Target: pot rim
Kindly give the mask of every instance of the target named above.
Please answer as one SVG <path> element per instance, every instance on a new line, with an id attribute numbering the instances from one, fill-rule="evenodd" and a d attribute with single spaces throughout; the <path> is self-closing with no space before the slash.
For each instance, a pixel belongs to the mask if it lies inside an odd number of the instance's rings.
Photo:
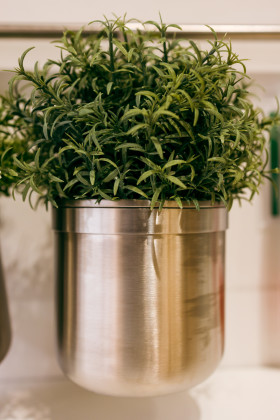
<path id="1" fill-rule="evenodd" d="M 105 199 L 98 203 L 96 199 L 85 199 L 73 200 L 63 200 L 58 203 L 58 208 L 150 208 L 151 204 L 150 200 L 125 199 L 115 200 L 105 200 Z M 220 202 L 215 202 L 213 205 L 211 201 L 200 201 L 199 205 L 201 209 L 218 208 L 225 208 L 224 203 Z M 167 208 L 180 209 L 178 203 L 174 200 L 166 200 L 164 204 L 163 208 Z M 183 208 L 190 209 L 196 209 L 195 205 L 191 203 L 186 201 L 182 201 Z M 153 208 L 159 208 L 160 204 L 158 201 Z"/>

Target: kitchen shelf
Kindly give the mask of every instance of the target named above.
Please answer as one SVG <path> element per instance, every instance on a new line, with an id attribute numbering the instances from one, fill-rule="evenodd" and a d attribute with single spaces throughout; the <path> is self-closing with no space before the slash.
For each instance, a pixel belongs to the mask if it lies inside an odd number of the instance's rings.
<path id="1" fill-rule="evenodd" d="M 44 23 L 36 24 L 32 23 L 28 24 L 12 23 L 0 23 L 0 37 L 19 38 L 25 37 L 30 38 L 53 38 L 60 37 L 65 29 L 66 28 L 73 31 L 79 30 L 82 25 L 81 23 Z M 225 34 L 232 39 L 280 39 L 280 25 L 248 24 L 214 24 L 210 26 L 215 30 L 218 36 L 223 36 Z M 203 39 L 209 37 L 209 28 L 205 25 L 185 24 L 181 24 L 182 31 L 175 28 L 170 28 L 167 33 L 171 36 L 176 33 L 185 38 L 198 38 Z M 84 27 L 84 33 L 96 33 L 100 30 L 100 26 L 97 24 L 91 24 L 90 26 L 86 25 Z M 141 29 L 144 27 L 138 23 L 131 23 L 127 25 L 134 30 Z M 146 25 L 147 30 L 154 30 L 154 28 L 150 25 Z"/>
<path id="2" fill-rule="evenodd" d="M 280 370 L 267 368 L 235 368 L 229 369 L 221 368 L 204 383 L 190 391 L 170 395 L 151 398 L 118 398 L 94 394 L 81 389 L 65 379 L 54 379 L 30 381 L 11 381 L 0 384 L 0 420 L 60 420 L 64 419 L 71 420 L 81 419 L 86 420 L 143 420 L 147 419 L 156 420 L 169 420 L 173 418 L 177 420 L 246 420 L 250 419 L 259 420 L 280 420 L 280 400 L 279 396 L 280 382 Z"/>

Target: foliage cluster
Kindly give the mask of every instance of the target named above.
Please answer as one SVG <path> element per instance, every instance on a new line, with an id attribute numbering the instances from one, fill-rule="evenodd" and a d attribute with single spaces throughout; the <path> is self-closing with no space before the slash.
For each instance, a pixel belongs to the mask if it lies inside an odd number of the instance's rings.
<path id="1" fill-rule="evenodd" d="M 20 119 L 18 119 L 18 104 L 13 105 L 3 97 L 0 100 L 0 195 L 9 195 L 12 187 L 14 187 L 18 180 L 18 167 L 14 160 L 14 155 L 19 155 L 26 161 L 32 160 L 32 153 L 28 153 L 28 146 L 26 141 L 27 140 L 18 135 L 14 122 L 13 107 L 17 116 L 17 126 L 20 126 Z M 26 120 L 22 120 L 23 126 L 26 126 Z"/>
<path id="2" fill-rule="evenodd" d="M 123 19 L 105 20 L 98 34 L 85 35 L 82 29 L 76 33 L 67 30 L 58 44 L 61 51 L 60 59 L 47 61 L 41 70 L 36 62 L 33 71 L 26 71 L 23 60 L 30 49 L 24 52 L 10 84 L 10 91 L 2 100 L 0 115 L 2 145 L 23 143 L 25 150 L 1 151 L 1 170 L 6 182 L 16 180 L 24 199 L 35 190 L 42 200 L 56 205 L 62 199 L 150 199 L 152 208 L 157 201 L 163 205 L 165 200 L 176 200 L 180 207 L 182 201 L 190 201 L 198 205 L 199 200 L 223 201 L 230 209 L 233 199 L 242 199 L 247 189 L 251 190 L 251 198 L 258 191 L 260 183 L 269 174 L 266 170 L 266 140 L 264 131 L 270 128 L 273 119 L 263 117 L 262 111 L 254 106 L 250 99 L 250 89 L 244 63 L 232 50 L 231 43 L 217 38 L 213 29 L 208 50 L 202 50 L 193 41 L 185 42 L 167 37 L 168 29 L 178 26 L 146 21 L 155 28 L 153 32 L 142 30 L 132 31 Z M 27 82 L 33 87 L 29 96 L 19 87 Z M 7 166 L 6 158 L 12 155 L 17 169 Z"/>

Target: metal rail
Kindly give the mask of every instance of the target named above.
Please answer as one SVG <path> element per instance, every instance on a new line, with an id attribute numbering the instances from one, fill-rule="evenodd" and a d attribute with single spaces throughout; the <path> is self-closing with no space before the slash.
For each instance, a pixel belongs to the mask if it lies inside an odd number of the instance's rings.
<path id="1" fill-rule="evenodd" d="M 83 24 L 73 24 L 75 23 L 65 24 L 49 24 L 46 23 L 42 24 L 0 24 L 0 38 L 55 38 L 60 37 L 66 28 L 73 31 L 77 31 Z M 218 24 L 210 25 L 216 32 L 219 37 L 226 35 L 228 37 L 232 39 L 280 39 L 280 25 L 268 25 L 242 24 L 238 25 Z M 196 38 L 203 39 L 208 37 L 210 32 L 208 27 L 203 25 L 181 25 L 182 31 L 175 29 L 169 31 L 170 37 L 175 33 L 180 33 L 180 37 L 189 38 Z M 93 24 L 89 26 L 85 26 L 85 34 L 96 33 L 100 30 L 100 26 Z M 142 25 L 136 24 L 130 24 L 131 29 L 143 28 Z M 152 29 L 148 24 L 146 29 Z"/>

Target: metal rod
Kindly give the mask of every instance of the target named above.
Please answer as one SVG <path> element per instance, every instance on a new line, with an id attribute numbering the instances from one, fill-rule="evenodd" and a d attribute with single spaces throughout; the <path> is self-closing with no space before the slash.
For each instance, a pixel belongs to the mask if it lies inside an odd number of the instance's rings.
<path id="1" fill-rule="evenodd" d="M 82 24 L 73 23 L 67 24 L 60 23 L 54 24 L 49 24 L 45 23 L 39 24 L 2 24 L 0 26 L 0 38 L 55 38 L 60 37 L 65 29 L 75 31 L 79 30 Z M 210 25 L 216 32 L 219 37 L 225 35 L 233 39 L 280 39 L 280 25 L 262 25 L 244 24 L 238 25 L 216 24 Z M 180 33 L 180 36 L 186 38 L 198 38 L 203 39 L 208 38 L 210 31 L 208 27 L 203 25 L 181 25 L 182 31 L 173 28 L 169 31 L 170 37 L 175 33 Z M 85 24 L 85 34 L 94 33 L 92 34 L 99 32 L 100 26 L 93 24 L 89 26 Z M 139 24 L 130 24 L 131 29 L 143 29 L 143 26 Z M 146 27 L 149 31 L 152 26 L 147 25 Z"/>

